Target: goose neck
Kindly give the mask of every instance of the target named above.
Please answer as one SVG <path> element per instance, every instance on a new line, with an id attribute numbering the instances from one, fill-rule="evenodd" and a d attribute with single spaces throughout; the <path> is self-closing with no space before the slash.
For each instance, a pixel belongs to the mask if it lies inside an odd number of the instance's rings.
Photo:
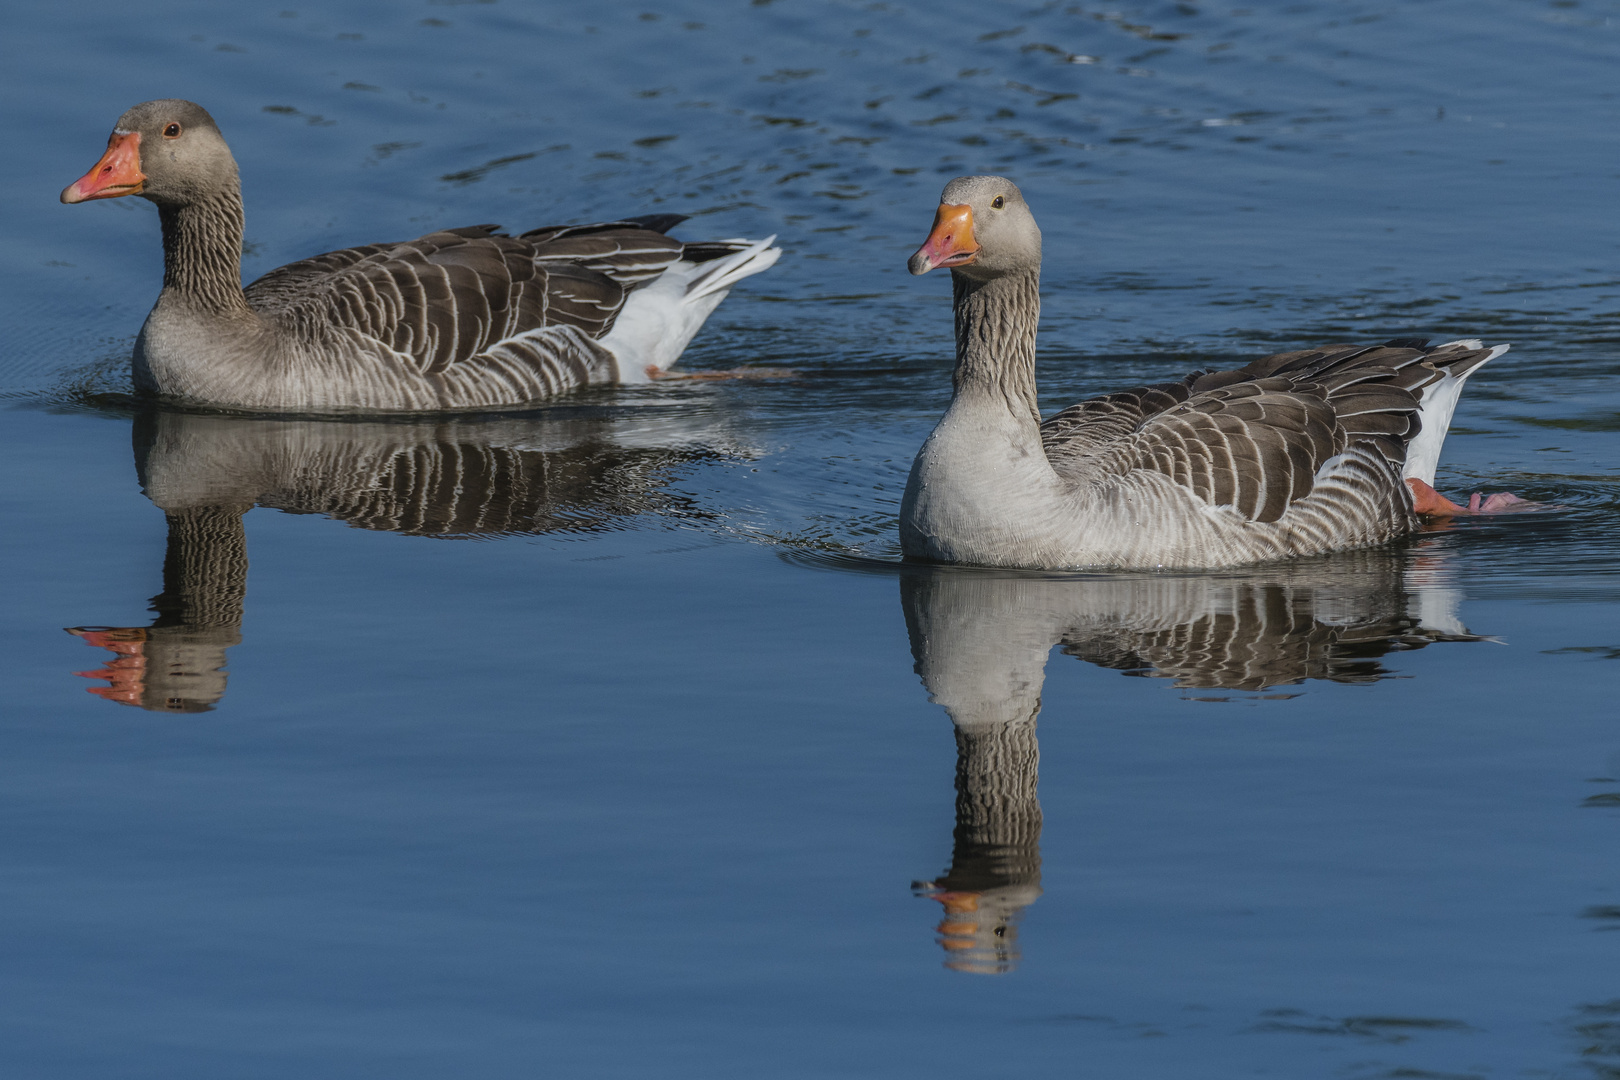
<path id="1" fill-rule="evenodd" d="M 239 189 L 234 186 L 189 203 L 159 205 L 165 264 L 164 291 L 202 312 L 225 315 L 250 313 L 241 285 L 241 259 L 244 225 L 243 207 Z"/>
<path id="2" fill-rule="evenodd" d="M 958 272 L 953 275 L 957 359 L 953 382 L 955 399 L 985 398 L 1005 405 L 1015 418 L 1040 424 L 1035 379 L 1035 348 L 1040 309 L 1038 269 L 978 281 Z"/>

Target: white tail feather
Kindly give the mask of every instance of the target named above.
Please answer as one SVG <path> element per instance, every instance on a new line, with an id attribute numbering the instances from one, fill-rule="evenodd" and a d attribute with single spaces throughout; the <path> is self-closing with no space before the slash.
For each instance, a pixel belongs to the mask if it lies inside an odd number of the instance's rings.
<path id="1" fill-rule="evenodd" d="M 775 235 L 759 241 L 737 241 L 750 244 L 745 249 L 701 263 L 679 262 L 669 268 L 662 276 L 630 294 L 610 333 L 600 343 L 615 355 L 620 383 L 647 383 L 654 372 L 663 372 L 674 364 L 707 318 L 736 282 L 772 267 L 781 255 L 781 249 L 771 247 Z"/>
<path id="2" fill-rule="evenodd" d="M 721 289 L 727 289 L 742 279 L 770 268 L 781 256 L 781 249 L 770 246 L 776 238 L 774 234 L 757 242 L 740 240 L 726 242 L 749 243 L 748 247 L 726 256 L 695 265 L 696 273 L 687 283 L 686 290 L 689 297 L 694 298 Z"/>
<path id="3" fill-rule="evenodd" d="M 1405 463 L 1403 467 L 1403 479 L 1416 478 L 1432 486 L 1443 444 L 1449 429 L 1454 410 L 1466 379 L 1486 363 L 1508 351 L 1509 345 L 1503 344 L 1493 348 L 1487 357 L 1459 376 L 1448 372 L 1438 381 L 1423 389 L 1419 411 L 1421 431 L 1407 446 Z M 1442 349 L 1454 345 L 1475 349 L 1483 347 L 1479 340 L 1466 339 L 1438 346 Z"/>

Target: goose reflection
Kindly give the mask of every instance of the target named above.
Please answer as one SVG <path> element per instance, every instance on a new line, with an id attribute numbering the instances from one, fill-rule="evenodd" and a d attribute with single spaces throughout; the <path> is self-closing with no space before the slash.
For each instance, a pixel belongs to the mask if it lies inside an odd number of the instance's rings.
<path id="1" fill-rule="evenodd" d="M 1038 576 L 943 567 L 907 566 L 901 576 L 901 596 L 917 670 L 933 702 L 944 707 L 953 722 L 957 747 L 955 825 L 951 865 L 940 877 L 912 884 L 916 892 L 940 902 L 945 911 L 936 931 L 950 970 L 999 975 L 1013 970 L 1019 961 L 1018 921 L 1041 894 L 1038 716 L 1047 658 L 1055 644 L 1063 653 L 1128 675 L 1163 678 L 1201 698 L 1287 687 L 1312 679 L 1359 683 L 1388 677 L 1381 657 L 1441 641 L 1478 641 L 1456 617 L 1461 593 L 1448 585 L 1445 562 L 1434 554 L 1376 549 L 1258 569 L 1201 575 Z"/>
<path id="2" fill-rule="evenodd" d="M 110 701 L 168 713 L 212 710 L 226 693 L 226 651 L 240 642 L 249 567 L 243 515 L 254 506 L 330 516 L 361 528 L 440 538 L 591 532 L 612 528 L 628 517 L 650 513 L 702 516 L 689 501 L 665 489 L 680 464 L 740 451 L 695 428 L 703 420 L 687 412 L 677 419 L 630 420 L 607 418 L 350 422 L 273 419 L 155 410 L 137 415 L 133 433 L 136 468 L 145 493 L 165 513 L 168 529 L 162 591 L 150 601 L 156 618 L 146 627 L 81 626 L 68 631 L 115 654 L 101 669 L 77 673 L 109 684 L 90 691 Z"/>

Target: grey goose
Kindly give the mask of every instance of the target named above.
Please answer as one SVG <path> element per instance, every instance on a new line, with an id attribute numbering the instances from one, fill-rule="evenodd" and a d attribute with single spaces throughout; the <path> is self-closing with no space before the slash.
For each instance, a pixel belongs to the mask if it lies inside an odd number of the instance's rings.
<path id="1" fill-rule="evenodd" d="M 136 105 L 119 119 L 100 162 L 61 193 L 64 204 L 140 194 L 159 209 L 165 261 L 163 289 L 136 342 L 132 369 L 137 390 L 179 400 L 250 409 L 318 411 L 424 411 L 476 409 L 534 402 L 584 384 L 645 382 L 666 372 L 733 284 L 774 264 L 780 253 L 773 239 L 683 243 L 664 234 L 684 217 L 657 215 L 583 225 L 543 227 L 511 237 L 492 224 L 449 229 L 404 242 L 371 244 L 327 253 L 282 267 L 242 288 L 240 262 L 245 221 L 237 165 L 212 116 L 193 102 L 169 98 Z"/>
<path id="2" fill-rule="evenodd" d="M 1461 340 L 1434 347 L 1412 338 L 1371 346 L 1338 345 L 1268 356 L 1237 370 L 1195 372 L 1182 379 L 1084 400 L 1042 421 L 1037 406 L 1034 362 L 1040 300 L 1041 233 L 1020 190 L 1005 177 L 971 176 L 954 179 L 945 187 L 930 237 L 908 262 L 913 275 L 948 266 L 953 280 L 956 350 L 952 403 L 915 458 L 901 506 L 900 536 L 905 555 L 930 561 L 1022 568 L 1210 568 L 1262 562 L 1381 543 L 1417 529 L 1421 516 L 1522 509 L 1532 505 L 1504 493 L 1459 507 L 1433 491 L 1435 467 L 1464 379 L 1508 348 Z"/>

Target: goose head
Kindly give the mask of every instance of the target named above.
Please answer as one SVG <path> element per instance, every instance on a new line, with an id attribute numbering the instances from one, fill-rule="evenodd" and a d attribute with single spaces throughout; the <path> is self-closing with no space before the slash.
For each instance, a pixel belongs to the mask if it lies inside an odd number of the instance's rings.
<path id="1" fill-rule="evenodd" d="M 89 172 L 62 191 L 61 202 L 70 203 L 138 194 L 159 205 L 189 205 L 238 183 L 237 166 L 212 116 L 199 105 L 180 99 L 161 99 L 140 104 L 123 113 L 110 136 L 107 151 Z"/>
<path id="2" fill-rule="evenodd" d="M 909 271 L 916 276 L 942 266 L 971 279 L 983 280 L 1039 269 L 1041 258 L 1041 233 L 1020 190 L 1009 180 L 996 176 L 967 176 L 954 179 L 945 186 L 930 236 L 908 262 Z"/>

